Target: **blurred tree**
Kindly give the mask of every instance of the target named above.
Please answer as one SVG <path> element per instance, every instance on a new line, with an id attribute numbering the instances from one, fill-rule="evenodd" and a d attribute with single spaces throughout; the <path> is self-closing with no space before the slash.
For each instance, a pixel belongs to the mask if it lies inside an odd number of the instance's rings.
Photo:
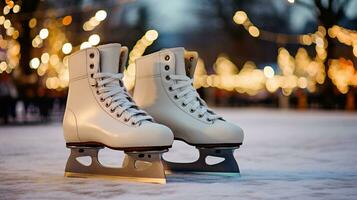
<path id="1" fill-rule="evenodd" d="M 296 0 L 295 4 L 316 12 L 317 20 L 319 25 L 323 26 L 327 30 L 333 26 L 341 23 L 346 17 L 346 10 L 352 1 L 350 0 L 315 0 L 308 3 L 304 1 L 300 0 Z M 330 109 L 334 107 L 335 103 L 334 101 L 335 99 L 333 94 L 338 95 L 338 92 L 334 85 L 329 77 L 326 77 L 325 82 L 321 87 L 321 91 L 323 98 L 322 104 L 325 108 Z M 326 72 L 328 71 L 329 65 L 330 60 L 334 58 L 334 52 L 336 52 L 336 44 L 330 36 L 327 33 L 326 38 L 328 45 L 326 49 L 327 56 L 324 62 Z M 351 89 L 350 92 L 354 92 Z"/>
<path id="2" fill-rule="evenodd" d="M 18 39 L 21 45 L 20 54 L 21 55 L 20 59 L 19 66 L 21 66 L 22 72 L 27 75 L 31 73 L 32 71 L 29 66 L 29 61 L 31 58 L 32 41 L 31 34 L 31 30 L 29 26 L 29 22 L 32 17 L 33 17 L 37 7 L 40 1 L 38 0 L 33 0 L 29 1 L 22 1 L 22 7 L 21 14 L 22 12 L 24 17 L 20 17 L 16 20 L 21 24 L 21 28 L 20 35 Z"/>
<path id="3" fill-rule="evenodd" d="M 254 6 L 257 7 L 257 4 L 264 5 L 264 15 L 259 10 L 259 15 L 260 23 L 264 23 L 264 28 L 275 30 L 268 30 L 276 33 L 276 41 L 272 40 L 270 41 L 274 43 L 288 43 L 284 40 L 279 40 L 278 34 L 283 33 L 291 34 L 291 30 L 289 30 L 288 17 L 283 15 L 289 15 L 289 12 L 279 13 L 276 6 L 275 2 L 271 1 L 253 0 L 248 1 L 244 0 L 211 0 L 213 6 L 216 10 L 217 15 L 223 23 L 223 27 L 233 36 L 237 38 L 242 37 L 242 29 L 233 22 L 232 18 L 237 10 L 245 10 L 248 14 L 251 7 L 254 12 Z M 323 26 L 327 30 L 333 26 L 341 24 L 346 18 L 346 10 L 352 2 L 351 0 L 315 0 L 311 1 L 295 0 L 294 3 L 307 9 L 315 14 L 317 23 L 316 26 Z M 326 77 L 324 84 L 320 88 L 322 104 L 324 108 L 333 108 L 336 103 L 335 95 L 339 95 L 339 93 L 329 77 Z M 325 70 L 327 75 L 330 59 L 336 59 L 335 55 L 337 51 L 337 42 L 326 34 L 327 45 L 326 54 L 326 58 L 324 61 Z M 274 24 L 279 26 L 272 27 L 265 26 L 265 23 L 274 22 Z M 291 47 L 295 48 L 299 46 L 296 44 Z M 291 7 L 287 7 L 288 10 Z M 349 91 L 353 93 L 353 90 Z"/>

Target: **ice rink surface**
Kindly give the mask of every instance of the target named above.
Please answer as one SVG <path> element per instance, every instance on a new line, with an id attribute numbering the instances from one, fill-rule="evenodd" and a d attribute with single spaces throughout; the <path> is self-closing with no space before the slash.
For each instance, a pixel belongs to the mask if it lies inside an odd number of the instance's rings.
<path id="1" fill-rule="evenodd" d="M 9 126 L 0 127 L 0 199 L 131 199 L 135 200 L 142 199 L 178 199 L 182 200 L 193 199 L 338 199 L 357 199 L 357 113 L 318 111 L 292 111 L 257 109 L 217 109 L 218 114 L 241 125 L 245 132 L 245 138 L 243 146 L 235 152 L 241 171 L 241 176 L 237 176 L 218 174 L 172 174 L 167 177 L 168 181 L 166 185 L 125 182 L 113 180 L 69 178 L 63 177 L 65 164 L 69 153 L 65 146 L 60 122 L 48 125 L 34 125 L 13 127 Z M 176 141 L 173 148 L 165 157 L 171 160 L 184 161 L 193 160 L 197 154 L 194 148 Z M 122 153 L 106 149 L 100 153 L 100 158 L 104 164 L 113 165 L 121 163 Z"/>

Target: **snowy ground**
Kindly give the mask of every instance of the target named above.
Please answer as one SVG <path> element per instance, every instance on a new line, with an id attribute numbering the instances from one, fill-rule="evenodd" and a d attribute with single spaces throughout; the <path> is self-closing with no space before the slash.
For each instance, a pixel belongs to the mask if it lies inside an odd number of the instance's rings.
<path id="1" fill-rule="evenodd" d="M 357 113 L 310 111 L 305 112 L 252 109 L 218 109 L 217 111 L 227 118 L 240 124 L 246 132 L 244 144 L 235 154 L 241 169 L 241 176 L 189 174 L 176 174 L 168 176 L 168 183 L 164 185 L 123 182 L 110 180 L 67 178 L 63 177 L 65 163 L 69 152 L 65 147 L 60 124 L 7 127 L 0 127 L 0 199 L 152 199 L 275 199 L 357 199 Z M 182 161 L 195 158 L 194 149 L 182 143 L 175 143 L 174 147 L 167 157 Z M 106 150 L 100 155 L 105 164 L 120 164 L 121 152 Z"/>

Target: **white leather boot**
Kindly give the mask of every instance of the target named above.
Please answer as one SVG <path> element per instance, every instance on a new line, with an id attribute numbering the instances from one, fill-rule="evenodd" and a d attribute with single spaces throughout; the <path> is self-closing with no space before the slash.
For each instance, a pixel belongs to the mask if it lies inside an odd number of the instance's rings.
<path id="1" fill-rule="evenodd" d="M 170 49 L 165 49 L 149 55 L 144 56 L 136 60 L 136 80 L 133 92 L 133 97 L 137 105 L 149 113 L 156 121 L 165 125 L 172 129 L 176 140 L 182 140 L 189 144 L 196 146 L 199 150 L 201 155 L 198 161 L 191 163 L 175 163 L 167 162 L 167 168 L 173 171 L 205 171 L 228 172 L 239 172 L 238 166 L 233 156 L 233 150 L 241 145 L 243 141 L 244 135 L 242 130 L 238 125 L 228 122 L 208 108 L 206 104 L 200 97 L 192 85 L 192 77 L 197 63 L 198 55 L 196 52 L 188 52 L 183 48 L 174 48 Z M 226 158 L 223 162 L 215 165 L 207 165 L 204 159 L 208 156 L 213 156 Z"/>
<path id="2" fill-rule="evenodd" d="M 161 161 L 161 153 L 172 146 L 173 139 L 173 135 L 170 129 L 162 125 L 153 122 L 153 119 L 144 111 L 138 108 L 125 88 L 122 83 L 123 71 L 126 63 L 128 52 L 127 47 L 123 47 L 119 44 L 109 44 L 85 49 L 72 54 L 69 58 L 69 73 L 70 78 L 68 98 L 63 122 L 64 136 L 67 146 L 72 150 L 65 170 L 67 176 L 106 175 L 151 182 L 165 182 L 165 176 L 163 167 Z M 117 150 L 124 150 L 127 155 L 123 168 L 110 168 L 102 166 L 98 160 L 98 150 L 105 146 Z M 89 156 L 93 159 L 90 166 L 83 165 L 76 160 L 76 157 Z M 149 166 L 140 165 L 141 169 L 137 167 L 137 161 L 151 162 Z"/>

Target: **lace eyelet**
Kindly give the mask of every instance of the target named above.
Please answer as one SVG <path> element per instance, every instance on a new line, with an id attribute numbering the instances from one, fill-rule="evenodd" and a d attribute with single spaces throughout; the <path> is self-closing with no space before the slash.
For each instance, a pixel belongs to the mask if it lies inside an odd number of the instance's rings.
<path id="1" fill-rule="evenodd" d="M 170 76 L 166 76 L 166 78 L 165 76 L 166 80 L 170 81 L 169 80 L 171 79 Z"/>
<path id="2" fill-rule="evenodd" d="M 192 109 L 189 110 L 191 111 L 189 112 L 194 113 L 194 110 Z"/>
<path id="3" fill-rule="evenodd" d="M 94 53 L 90 53 L 89 57 L 92 58 L 94 58 Z"/>
<path id="4" fill-rule="evenodd" d="M 175 94 L 174 99 L 176 99 L 177 101 L 178 97 L 177 94 L 176 96 Z"/>
<path id="5" fill-rule="evenodd" d="M 107 102 L 105 105 L 108 109 L 109 105 Z"/>
<path id="6" fill-rule="evenodd" d="M 131 125 L 136 125 L 136 123 L 134 122 L 132 122 Z"/>
<path id="7" fill-rule="evenodd" d="M 167 89 L 169 89 L 169 91 L 173 91 L 173 88 L 171 86 Z"/>
<path id="8" fill-rule="evenodd" d="M 114 113 L 115 110 L 114 109 L 110 109 L 110 112 L 113 113 Z"/>
<path id="9" fill-rule="evenodd" d="M 126 118 L 125 117 L 124 121 L 127 122 L 130 120 Z"/>
<path id="10" fill-rule="evenodd" d="M 100 101 L 103 102 L 105 101 L 104 98 L 100 98 Z"/>
<path id="11" fill-rule="evenodd" d="M 90 64 L 90 69 L 93 69 L 94 68 L 94 64 Z"/>
<path id="12" fill-rule="evenodd" d="M 165 65 L 165 69 L 167 72 L 170 68 L 170 66 L 169 65 Z"/>
<path id="13" fill-rule="evenodd" d="M 94 74 L 90 74 L 90 77 L 93 78 L 94 78 Z"/>
<path id="14" fill-rule="evenodd" d="M 201 114 L 199 114 L 198 117 L 201 118 L 204 116 Z"/>
<path id="15" fill-rule="evenodd" d="M 171 58 L 170 57 L 169 55 L 166 55 L 164 59 L 167 61 Z"/>
<path id="16" fill-rule="evenodd" d="M 208 122 L 210 122 L 213 121 L 207 118 L 206 121 Z"/>
<path id="17" fill-rule="evenodd" d="M 116 114 L 116 115 L 119 119 L 121 116 L 120 114 Z"/>
<path id="18" fill-rule="evenodd" d="M 98 90 L 96 90 L 96 94 L 99 95 L 100 94 Z"/>
<path id="19" fill-rule="evenodd" d="M 183 107 L 188 106 L 184 103 L 182 103 L 182 105 Z"/>

